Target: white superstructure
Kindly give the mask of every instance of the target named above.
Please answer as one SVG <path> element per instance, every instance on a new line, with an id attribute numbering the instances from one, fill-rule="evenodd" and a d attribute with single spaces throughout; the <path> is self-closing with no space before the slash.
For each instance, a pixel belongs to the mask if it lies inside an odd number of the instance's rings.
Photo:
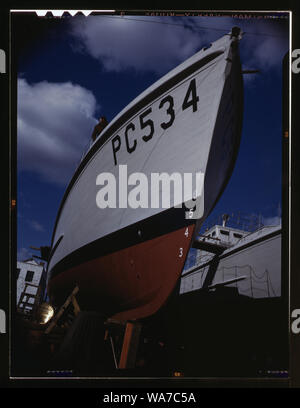
<path id="1" fill-rule="evenodd" d="M 281 293 L 282 270 L 281 265 L 281 225 L 275 226 L 263 226 L 255 231 L 251 232 L 241 230 L 225 226 L 216 225 L 204 233 L 200 240 L 213 242 L 217 245 L 223 246 L 223 251 L 218 254 L 199 249 L 196 264 L 189 268 L 184 270 L 181 280 L 180 294 L 199 289 L 208 288 L 213 288 L 219 285 L 237 288 L 239 294 L 255 298 L 280 297 Z M 226 282 L 233 280 L 233 282 L 228 284 Z"/>

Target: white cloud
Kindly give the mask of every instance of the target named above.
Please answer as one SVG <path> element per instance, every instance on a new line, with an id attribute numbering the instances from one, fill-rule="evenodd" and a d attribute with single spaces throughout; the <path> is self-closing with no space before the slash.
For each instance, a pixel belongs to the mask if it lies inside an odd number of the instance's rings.
<path id="1" fill-rule="evenodd" d="M 244 29 L 245 33 L 243 37 L 243 47 L 241 44 L 241 56 L 245 68 L 258 69 L 263 73 L 274 69 L 279 73 L 281 72 L 282 60 L 289 47 L 287 25 L 283 26 L 283 22 L 269 21 L 264 21 L 260 20 L 255 24 L 248 22 L 244 22 Z"/>
<path id="2" fill-rule="evenodd" d="M 45 81 L 30 85 L 24 78 L 18 80 L 18 119 L 17 123 L 18 139 L 18 169 L 36 172 L 45 180 L 60 184 L 64 184 L 69 180 L 77 165 L 97 121 L 94 116 L 97 105 L 96 100 L 92 92 L 80 86 L 69 82 L 63 83 L 50 83 Z"/>
<path id="3" fill-rule="evenodd" d="M 28 222 L 31 228 L 36 231 L 39 232 L 45 232 L 45 228 L 40 223 L 35 220 L 29 220 Z"/>
<path id="4" fill-rule="evenodd" d="M 276 226 L 281 225 L 282 220 L 281 217 L 277 216 L 273 216 L 275 217 L 263 217 L 263 219 L 262 221 L 264 225 L 269 226 Z"/>
<path id="5" fill-rule="evenodd" d="M 22 249 L 21 247 L 17 253 L 17 260 L 19 261 L 23 261 L 32 257 L 32 255 L 27 248 L 22 247 Z"/>
<path id="6" fill-rule="evenodd" d="M 88 18 L 83 18 L 79 17 L 72 20 L 72 28 L 71 32 L 75 40 L 79 40 L 78 49 L 83 50 L 96 59 L 100 61 L 104 69 L 108 71 L 119 71 L 127 69 L 134 69 L 138 71 L 150 71 L 160 73 L 164 72 L 193 54 L 196 50 L 202 48 L 199 39 L 199 35 L 192 34 L 191 30 L 183 26 L 175 26 L 164 24 L 149 23 L 154 19 L 149 17 L 126 19 L 128 18 L 100 16 L 91 16 Z M 168 18 L 164 22 L 172 21 L 172 19 Z"/>
<path id="7" fill-rule="evenodd" d="M 241 53 L 243 65 L 247 68 L 260 69 L 265 72 L 276 67 L 281 68 L 281 60 L 288 49 L 287 25 L 283 26 L 283 20 L 246 20 L 227 17 L 149 17 L 127 16 L 123 17 L 91 16 L 87 18 L 78 17 L 71 20 L 71 33 L 75 39 L 74 48 L 88 54 L 99 61 L 105 70 L 112 71 L 119 71 L 127 69 L 134 69 L 138 71 L 151 71 L 161 74 L 172 68 L 209 43 L 216 40 L 230 31 L 232 27 L 238 25 L 245 33 L 241 42 Z"/>

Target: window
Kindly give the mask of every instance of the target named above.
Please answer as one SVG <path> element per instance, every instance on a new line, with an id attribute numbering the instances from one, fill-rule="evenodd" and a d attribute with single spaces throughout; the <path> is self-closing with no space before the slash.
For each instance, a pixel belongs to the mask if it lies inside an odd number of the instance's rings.
<path id="1" fill-rule="evenodd" d="M 18 279 L 20 274 L 20 268 L 17 268 L 16 273 L 16 279 Z"/>
<path id="2" fill-rule="evenodd" d="M 25 281 L 30 282 L 32 282 L 34 274 L 34 271 L 32 271 L 28 270 L 26 274 Z"/>
<path id="3" fill-rule="evenodd" d="M 213 237 L 217 234 L 216 233 L 214 230 L 212 233 L 212 237 Z"/>
<path id="4" fill-rule="evenodd" d="M 228 236 L 229 236 L 229 231 L 221 230 L 220 229 L 221 234 Z"/>
<path id="5" fill-rule="evenodd" d="M 237 233 L 235 233 L 233 234 L 235 238 L 242 238 L 242 235 Z"/>

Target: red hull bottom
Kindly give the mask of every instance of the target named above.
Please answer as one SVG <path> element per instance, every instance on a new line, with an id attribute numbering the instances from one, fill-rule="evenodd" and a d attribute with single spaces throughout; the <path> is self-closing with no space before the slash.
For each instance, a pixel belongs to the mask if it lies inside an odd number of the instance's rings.
<path id="1" fill-rule="evenodd" d="M 120 321 L 139 319 L 152 315 L 163 305 L 174 288 L 181 274 L 190 245 L 194 230 L 194 224 L 173 232 L 160 236 L 149 241 L 143 242 L 111 254 L 83 263 L 61 273 L 50 280 L 48 290 L 51 300 L 57 303 L 62 303 L 77 284 L 79 288 L 78 300 L 82 310 L 98 310 L 108 317 L 112 317 Z"/>

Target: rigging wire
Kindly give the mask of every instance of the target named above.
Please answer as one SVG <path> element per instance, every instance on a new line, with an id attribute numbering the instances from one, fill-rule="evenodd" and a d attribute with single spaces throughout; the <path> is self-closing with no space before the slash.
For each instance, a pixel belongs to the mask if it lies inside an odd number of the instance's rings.
<path id="1" fill-rule="evenodd" d="M 210 30 L 226 32 L 230 32 L 231 28 L 223 28 L 210 27 L 198 26 L 192 27 L 184 24 L 178 23 L 165 22 L 156 20 L 149 20 L 137 18 L 130 18 L 122 16 L 111 16 L 103 15 L 102 18 L 120 19 L 130 21 L 143 22 L 155 24 L 162 24 L 166 25 L 177 26 L 190 29 L 194 29 L 196 28 L 200 30 Z M 281 38 L 281 36 L 268 33 L 258 33 L 247 31 L 243 31 L 244 34 L 256 35 L 269 36 L 274 37 Z"/>

